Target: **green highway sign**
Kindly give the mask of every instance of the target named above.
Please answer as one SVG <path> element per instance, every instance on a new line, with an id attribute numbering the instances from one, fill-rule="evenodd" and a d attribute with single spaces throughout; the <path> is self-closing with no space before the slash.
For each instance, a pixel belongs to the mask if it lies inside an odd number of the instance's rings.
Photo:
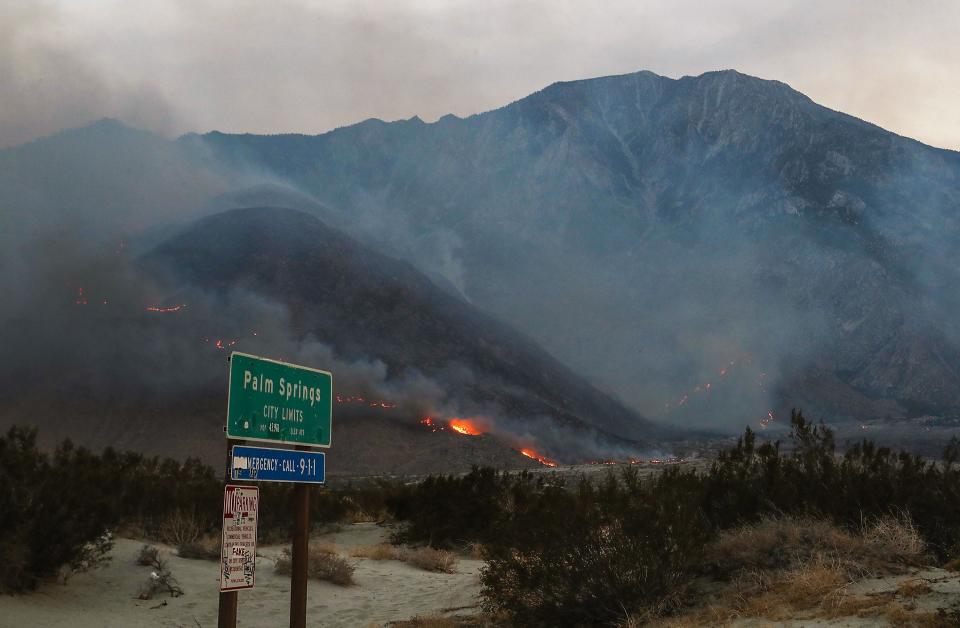
<path id="1" fill-rule="evenodd" d="M 227 420 L 226 432 L 229 439 L 292 443 L 319 447 L 329 447 L 331 442 L 332 406 L 332 373 L 237 352 L 232 352 L 230 362 Z"/>

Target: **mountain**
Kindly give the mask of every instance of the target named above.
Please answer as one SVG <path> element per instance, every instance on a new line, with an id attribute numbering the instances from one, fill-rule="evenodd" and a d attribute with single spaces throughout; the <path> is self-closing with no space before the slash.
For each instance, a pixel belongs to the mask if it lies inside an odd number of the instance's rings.
<path id="1" fill-rule="evenodd" d="M 563 362 L 647 414 L 686 425 L 737 427 L 801 403 L 810 413 L 836 419 L 960 411 L 960 328 L 951 313 L 958 298 L 960 154 L 921 144 L 820 105 L 782 83 L 723 70 L 674 80 L 647 72 L 556 84 L 502 108 L 463 119 L 448 115 L 431 124 L 415 119 L 390 123 L 372 120 L 317 136 L 187 135 L 178 144 L 208 151 L 214 164 L 262 172 L 311 196 L 318 216 L 362 241 L 444 275 L 462 297 L 525 332 Z"/>
<path id="2" fill-rule="evenodd" d="M 444 386 L 443 396 L 467 411 L 491 411 L 520 424 L 541 417 L 550 419 L 550 428 L 628 444 L 612 434 L 646 439 L 666 433 L 582 380 L 524 336 L 437 287 L 411 265 L 370 250 L 305 212 L 280 208 L 243 208 L 220 213 L 203 219 L 154 250 L 145 260 L 149 265 L 168 270 L 175 279 L 219 294 L 242 288 L 286 306 L 295 335 L 301 342 L 309 337 L 328 345 L 341 360 L 380 360 L 387 368 L 387 381 L 422 374 Z"/>
<path id="3" fill-rule="evenodd" d="M 463 119 L 448 115 L 435 122 L 372 120 L 317 136 L 189 135 L 174 142 L 106 120 L 0 152 L 0 276 L 2 344 L 7 351 L 3 395 L 19 381 L 67 381 L 72 403 L 105 404 L 86 391 L 113 390 L 117 409 L 142 395 L 152 405 L 167 386 L 194 400 L 219 381 L 223 350 L 209 346 L 194 360 L 195 344 L 225 339 L 270 348 L 249 333 L 269 329 L 284 354 L 317 361 L 344 352 L 343 370 L 370 373 L 393 395 L 403 391 L 384 384 L 388 371 L 451 413 L 457 396 L 472 400 L 471 411 L 545 412 L 559 421 L 643 441 L 655 432 L 638 414 L 680 426 L 738 430 L 801 405 L 810 415 L 833 419 L 955 414 L 960 406 L 960 331 L 956 318 L 960 158 L 819 105 L 784 84 L 725 71 L 674 80 L 647 72 L 556 84 L 502 108 Z M 252 205 L 293 207 L 307 211 L 360 252 L 350 258 L 403 260 L 379 263 L 353 313 L 368 326 L 345 336 L 325 331 L 324 324 L 354 324 L 288 289 L 278 293 L 251 268 L 229 270 L 213 259 L 178 283 L 146 271 L 140 256 L 211 213 Z M 409 334 L 438 334 L 439 354 L 403 344 L 361 310 L 364 303 L 389 308 L 369 286 L 391 278 L 394 267 L 414 273 L 441 294 L 424 297 L 445 314 L 428 316 L 445 331 L 390 318 Z M 542 377 L 539 358 L 496 357 L 503 349 L 462 312 L 518 328 L 518 347 L 541 346 L 553 364 Z M 437 385 L 434 372 L 466 336 L 465 358 L 480 361 Z M 145 439 L 129 413 L 113 410 L 112 432 Z M 475 372 L 498 383 L 522 381 L 521 393 L 476 389 Z M 147 306 L 187 304 L 184 312 L 144 319 Z M 20 396 L 13 400 L 22 413 L 43 404 Z M 404 298 L 428 294 L 404 280 Z M 169 257 L 189 269 L 192 254 Z M 582 387 L 566 393 L 572 372 Z M 315 321 L 303 314 L 312 307 L 323 314 Z M 303 291 L 309 269 L 298 268 Z M 423 389 L 413 386 L 420 365 Z"/>
<path id="4" fill-rule="evenodd" d="M 225 358 L 233 349 L 328 369 L 335 375 L 337 446 L 329 452 L 332 473 L 467 471 L 473 463 L 513 468 L 536 463 L 518 454 L 524 448 L 568 462 L 652 452 L 652 441 L 673 435 L 584 381 L 523 335 L 438 286 L 410 265 L 364 246 L 304 211 L 273 207 L 254 207 L 218 212 L 187 225 L 141 257 L 117 248 L 92 258 L 63 249 L 61 264 L 31 280 L 31 301 L 12 303 L 0 332 L 0 340 L 8 350 L 0 391 L 0 426 L 25 423 L 39 426 L 47 445 L 67 436 L 89 446 L 112 445 L 179 457 L 193 454 L 218 465 L 223 446 Z M 446 421 L 466 419 L 482 436 L 456 434 Z M 83 280 L 76 288 L 59 284 L 71 275 Z"/>
<path id="5" fill-rule="evenodd" d="M 172 222 L 193 219 L 211 196 L 229 191 L 231 184 L 213 170 L 205 168 L 200 155 L 193 155 L 167 140 L 112 119 L 103 119 L 85 127 L 67 130 L 20 146 L 0 150 L 0 203 L 4 208 L 0 224 L 6 227 L 1 236 L 15 236 L 20 240 L 27 239 L 26 227 L 32 234 L 56 226 L 68 227 L 76 232 L 78 240 L 114 235 L 118 232 L 132 232 L 155 226 L 159 222 Z"/>

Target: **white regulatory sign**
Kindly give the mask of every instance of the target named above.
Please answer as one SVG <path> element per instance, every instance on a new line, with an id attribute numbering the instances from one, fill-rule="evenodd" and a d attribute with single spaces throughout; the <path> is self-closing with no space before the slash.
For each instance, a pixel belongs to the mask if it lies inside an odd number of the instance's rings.
<path id="1" fill-rule="evenodd" d="M 220 591 L 227 591 L 254 588 L 257 528 L 257 517 L 259 501 L 259 488 L 250 486 L 226 485 L 224 492 L 223 519 L 222 535 Z"/>

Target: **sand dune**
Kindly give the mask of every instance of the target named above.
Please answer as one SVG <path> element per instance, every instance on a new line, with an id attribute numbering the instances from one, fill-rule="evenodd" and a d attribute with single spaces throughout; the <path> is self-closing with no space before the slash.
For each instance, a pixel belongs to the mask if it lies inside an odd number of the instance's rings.
<path id="1" fill-rule="evenodd" d="M 30 626 L 93 628 L 174 627 L 216 627 L 218 596 L 217 583 L 218 571 L 216 562 L 178 558 L 170 547 L 160 546 L 168 558 L 171 571 L 186 593 L 177 599 L 160 594 L 152 600 L 135 599 L 140 584 L 149 577 L 150 568 L 136 565 L 135 560 L 143 541 L 118 539 L 109 565 L 89 573 L 76 575 L 65 585 L 50 583 L 33 593 L 21 596 L 0 596 L 0 626 L 12 628 Z M 308 626 L 378 626 L 390 621 L 428 614 L 442 614 L 445 609 L 462 609 L 478 604 L 478 571 L 483 561 L 460 558 L 455 574 L 426 572 L 396 560 L 380 561 L 354 558 L 356 586 L 342 587 L 323 582 L 310 581 L 308 599 Z M 288 577 L 273 574 L 274 559 L 280 554 L 281 547 L 261 547 L 259 551 L 256 589 L 239 592 L 238 626 L 253 627 L 287 625 L 290 584 Z M 338 533 L 314 537 L 315 542 L 334 543 L 345 552 L 351 547 L 376 543 L 385 539 L 389 531 L 374 524 L 347 525 Z"/>

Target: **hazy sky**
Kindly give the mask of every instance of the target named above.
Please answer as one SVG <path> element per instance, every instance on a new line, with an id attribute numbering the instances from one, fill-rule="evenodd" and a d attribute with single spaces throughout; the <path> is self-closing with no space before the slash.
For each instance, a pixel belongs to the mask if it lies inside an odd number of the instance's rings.
<path id="1" fill-rule="evenodd" d="M 418 115 L 428 121 L 450 112 L 461 116 L 495 108 L 557 81 L 647 70 L 673 77 L 726 68 L 784 81 L 819 102 L 937 146 L 960 150 L 960 0 L 710 0 L 511 1 L 233 0 L 65 0 L 45 3 L 34 0 L 0 0 L 0 146 L 15 144 L 108 115 L 170 136 L 193 130 L 317 133 L 372 117 L 390 120 Z"/>

